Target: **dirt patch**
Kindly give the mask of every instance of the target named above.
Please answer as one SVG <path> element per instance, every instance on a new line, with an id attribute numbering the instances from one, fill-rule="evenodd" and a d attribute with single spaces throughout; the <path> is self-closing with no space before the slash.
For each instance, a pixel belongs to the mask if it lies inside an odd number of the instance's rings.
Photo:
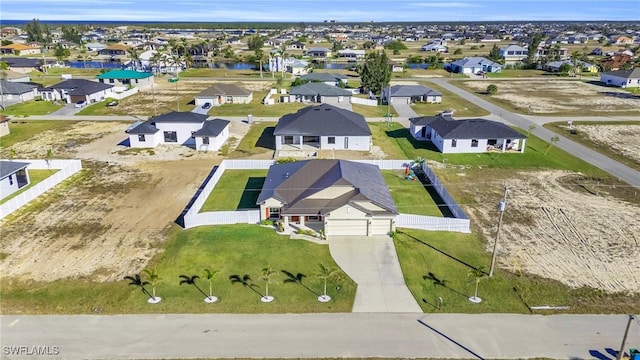
<path id="1" fill-rule="evenodd" d="M 607 146 L 623 156 L 633 160 L 638 163 L 640 163 L 640 133 L 640 125 L 626 124 L 624 125 L 574 125 L 573 128 L 577 131 L 586 135 L 589 139 Z M 562 128 L 568 129 L 568 125 Z"/>
<path id="2" fill-rule="evenodd" d="M 572 112 L 589 115 L 595 113 L 640 113 L 640 97 L 618 88 L 605 87 L 580 81 L 542 80 L 534 81 L 530 80 L 524 81 L 509 80 L 511 81 L 494 81 L 490 83 L 498 86 L 498 93 L 491 96 L 510 102 L 515 107 L 526 113 L 535 114 L 547 114 Z M 464 85 L 476 91 L 485 91 L 489 83 L 476 81 L 465 81 Z"/>
<path id="3" fill-rule="evenodd" d="M 640 222 L 640 204 L 620 200 L 607 194 L 611 187 L 583 177 L 579 174 L 556 171 L 513 173 L 508 182 L 509 191 L 508 204 L 498 245 L 498 266 L 515 271 L 522 271 L 558 280 L 572 287 L 588 286 L 611 292 L 640 292 Z M 479 226 L 487 239 L 487 252 L 493 245 L 498 215 L 495 204 L 502 196 L 502 190 L 499 185 L 488 191 L 485 186 L 481 192 L 478 187 L 482 184 L 471 184 L 466 191 L 467 196 L 473 196 L 475 204 L 467 207 L 473 222 Z"/>

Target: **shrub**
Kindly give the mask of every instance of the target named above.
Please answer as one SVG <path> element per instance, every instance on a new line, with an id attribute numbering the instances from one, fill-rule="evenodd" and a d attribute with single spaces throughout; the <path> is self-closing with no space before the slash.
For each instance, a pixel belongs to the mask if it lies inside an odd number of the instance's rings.
<path id="1" fill-rule="evenodd" d="M 263 225 L 273 225 L 274 223 L 274 221 L 270 219 L 265 219 L 260 222 Z"/>
<path id="2" fill-rule="evenodd" d="M 496 94 L 498 91 L 498 87 L 496 85 L 492 84 L 488 86 L 486 90 L 487 94 Z"/>

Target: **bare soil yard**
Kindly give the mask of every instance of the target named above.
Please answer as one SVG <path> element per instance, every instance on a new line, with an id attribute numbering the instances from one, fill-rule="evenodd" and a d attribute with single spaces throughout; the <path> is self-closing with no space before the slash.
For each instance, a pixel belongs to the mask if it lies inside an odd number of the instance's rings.
<path id="1" fill-rule="evenodd" d="M 496 80 L 494 81 L 464 81 L 462 85 L 478 92 L 484 92 L 489 84 L 495 84 L 498 88 L 498 93 L 487 97 L 520 113 L 559 115 L 640 115 L 640 97 L 618 88 L 601 86 L 596 84 L 579 81 L 563 80 L 517 80 L 502 81 Z"/>
<path id="2" fill-rule="evenodd" d="M 183 146 L 160 146 L 155 149 L 138 150 L 119 145 L 126 137 L 124 131 L 129 124 L 117 122 L 81 122 L 63 131 L 46 131 L 28 140 L 13 146 L 20 158 L 43 158 L 47 149 L 52 148 L 56 158 L 81 158 L 85 169 L 69 181 L 13 214 L 1 222 L 0 252 L 5 258 L 0 263 L 0 272 L 6 277 L 40 280 L 54 280 L 64 278 L 83 278 L 99 280 L 119 279 L 125 274 L 138 273 L 159 250 L 167 232 L 209 172 L 222 159 L 215 153 L 198 152 Z M 248 124 L 232 122 L 231 135 L 241 139 L 247 131 Z"/>
<path id="3" fill-rule="evenodd" d="M 589 139 L 595 142 L 605 145 L 614 151 L 640 164 L 640 125 L 628 124 L 626 125 L 575 125 L 573 126 L 578 132 L 586 134 Z"/>
<path id="4" fill-rule="evenodd" d="M 611 292 L 631 292 L 640 293 L 640 246 L 640 197 L 635 189 L 621 189 L 610 184 L 601 183 L 596 179 L 588 179 L 579 174 L 558 171 L 512 173 L 505 177 L 509 189 L 508 202 L 498 247 L 498 266 L 517 272 L 521 271 L 555 279 L 575 288 L 587 286 Z M 502 196 L 502 182 L 492 179 L 490 170 L 483 169 L 490 183 L 468 182 L 458 188 L 470 204 L 467 208 L 473 223 L 479 226 L 487 239 L 487 251 L 491 251 L 495 237 L 498 216 L 497 203 Z M 624 197 L 633 200 L 629 202 L 615 197 L 613 193 L 625 193 Z M 472 175 L 473 171 L 460 170 L 458 176 Z"/>

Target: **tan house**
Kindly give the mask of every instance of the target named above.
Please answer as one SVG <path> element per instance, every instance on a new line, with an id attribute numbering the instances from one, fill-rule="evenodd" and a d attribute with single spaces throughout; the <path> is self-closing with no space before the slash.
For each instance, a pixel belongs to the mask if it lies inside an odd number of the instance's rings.
<path id="1" fill-rule="evenodd" d="M 6 46 L 0 46 L 0 54 L 23 55 L 33 55 L 42 53 L 39 47 L 28 46 L 28 45 L 13 43 L 15 44 L 4 45 Z"/>
<path id="2" fill-rule="evenodd" d="M 261 219 L 281 220 L 286 228 L 290 227 L 323 231 L 326 236 L 339 236 L 346 235 L 361 236 L 386 235 L 395 229 L 395 219 L 398 214 L 395 204 L 380 170 L 377 166 L 358 162 L 332 159 L 333 160 L 308 160 L 274 165 L 270 167 L 257 203 L 260 207 Z"/>
<path id="3" fill-rule="evenodd" d="M 196 106 L 200 106 L 208 103 L 211 105 L 216 106 L 224 104 L 245 104 L 250 103 L 253 99 L 253 91 L 243 88 L 233 84 L 216 84 L 202 91 L 194 97 Z"/>

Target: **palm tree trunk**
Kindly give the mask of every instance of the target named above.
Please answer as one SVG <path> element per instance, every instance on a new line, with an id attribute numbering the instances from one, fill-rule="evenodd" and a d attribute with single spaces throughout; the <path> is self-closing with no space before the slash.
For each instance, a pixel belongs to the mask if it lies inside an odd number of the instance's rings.
<path id="1" fill-rule="evenodd" d="M 156 285 L 152 286 L 152 296 L 155 300 L 156 296 L 156 286 L 154 286 Z"/>
<path id="2" fill-rule="evenodd" d="M 327 292 L 327 278 L 325 278 L 324 281 L 324 285 L 323 296 L 325 296 L 326 298 Z"/>
<path id="3" fill-rule="evenodd" d="M 269 287 L 268 286 L 268 281 L 266 284 L 266 292 L 265 296 L 268 297 L 269 295 L 268 291 Z"/>
<path id="4" fill-rule="evenodd" d="M 474 298 L 477 298 L 478 289 L 479 279 L 477 279 L 476 282 L 474 296 Z"/>
<path id="5" fill-rule="evenodd" d="M 212 284 L 210 280 L 209 283 L 209 297 L 212 297 Z"/>

